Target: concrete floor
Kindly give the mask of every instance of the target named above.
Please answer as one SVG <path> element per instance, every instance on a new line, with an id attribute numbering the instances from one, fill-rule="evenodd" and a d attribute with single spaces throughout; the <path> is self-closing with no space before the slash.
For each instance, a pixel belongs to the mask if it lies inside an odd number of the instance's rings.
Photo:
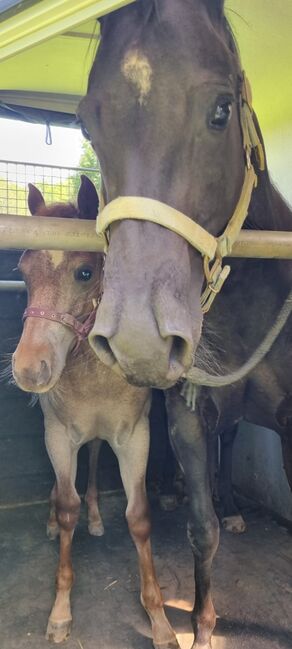
<path id="1" fill-rule="evenodd" d="M 221 543 L 214 566 L 213 589 L 218 621 L 212 645 L 213 649 L 292 649 L 292 539 L 290 534 L 266 516 L 248 514 L 248 533 L 241 536 L 232 536 L 226 532 L 221 531 Z M 151 649 L 150 630 L 147 618 L 139 603 L 139 584 L 135 551 L 129 538 L 124 520 L 124 498 L 116 497 L 103 497 L 101 504 L 106 533 L 101 539 L 88 536 L 84 512 L 75 536 L 73 556 L 76 578 L 72 599 L 74 622 L 71 638 L 66 642 L 66 649 Z M 47 619 L 53 599 L 54 587 L 54 575 L 58 553 L 58 543 L 47 540 L 45 533 L 47 505 L 38 505 L 29 507 L 0 511 L 0 649 L 47 649 L 48 644 L 44 637 Z M 182 506 L 172 513 L 162 512 L 153 507 L 153 548 L 159 579 L 167 606 L 167 614 L 177 634 L 182 649 L 189 649 L 192 643 L 189 611 L 191 607 L 193 590 L 192 559 L 185 534 L 186 508 Z"/>

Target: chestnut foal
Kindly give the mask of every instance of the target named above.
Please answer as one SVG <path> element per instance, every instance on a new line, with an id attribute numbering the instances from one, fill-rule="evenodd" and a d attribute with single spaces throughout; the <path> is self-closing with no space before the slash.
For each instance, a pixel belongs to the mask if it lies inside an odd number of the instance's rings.
<path id="1" fill-rule="evenodd" d="M 55 642 L 60 642 L 69 636 L 71 625 L 70 593 L 73 582 L 71 555 L 72 538 L 79 514 L 80 500 L 75 488 L 77 453 L 82 445 L 96 439 L 108 441 L 117 457 L 128 502 L 126 515 L 130 533 L 137 549 L 141 580 L 141 600 L 151 620 L 154 646 L 163 649 L 177 649 L 178 643 L 164 613 L 161 592 L 155 575 L 150 544 L 150 520 L 145 485 L 145 477 L 149 446 L 149 424 L 150 390 L 129 385 L 125 380 L 99 361 L 89 346 L 86 338 L 95 317 L 96 307 L 94 300 L 101 291 L 103 255 L 99 253 L 26 250 L 18 263 L 28 289 L 28 306 L 24 314 L 24 329 L 13 358 L 13 375 L 18 386 L 24 390 L 38 393 L 44 416 L 46 447 L 56 474 L 56 486 L 53 492 L 57 522 L 60 529 L 60 556 L 56 580 L 56 598 L 48 621 L 47 638 Z M 47 207 L 40 191 L 33 186 L 29 185 L 29 206 L 32 214 L 96 219 L 98 211 L 98 198 L 94 185 L 83 175 L 76 208 L 72 205 L 59 204 Z"/>
<path id="2" fill-rule="evenodd" d="M 97 479 L 97 472 L 98 458 L 102 442 L 103 441 L 97 438 L 87 443 L 89 455 L 89 467 L 87 489 L 84 499 L 87 505 L 88 515 L 88 530 L 91 535 L 96 536 L 102 536 L 104 533 L 104 528 L 98 505 L 98 494 L 96 481 Z M 50 513 L 47 525 L 47 535 L 50 540 L 55 540 L 60 532 L 59 523 L 58 525 L 56 510 L 57 484 L 56 481 L 50 495 Z"/>

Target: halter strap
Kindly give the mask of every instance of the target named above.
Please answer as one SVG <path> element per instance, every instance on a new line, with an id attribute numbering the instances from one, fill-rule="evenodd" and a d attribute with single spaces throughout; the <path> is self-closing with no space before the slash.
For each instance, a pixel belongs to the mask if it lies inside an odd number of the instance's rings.
<path id="1" fill-rule="evenodd" d="M 74 348 L 74 352 L 77 351 L 82 341 L 86 339 L 94 324 L 98 305 L 94 304 L 94 308 L 90 313 L 84 322 L 81 322 L 72 315 L 68 313 L 62 313 L 52 310 L 40 307 L 36 307 L 34 306 L 26 308 L 23 314 L 23 321 L 29 317 L 41 318 L 59 323 L 72 329 L 76 336 L 77 340 Z"/>
<path id="2" fill-rule="evenodd" d="M 172 207 L 164 203 L 157 200 L 145 197 L 125 196 L 113 200 L 104 207 L 97 220 L 97 233 L 106 232 L 110 224 L 125 219 L 148 221 L 156 223 L 175 232 L 184 238 L 204 256 L 213 259 L 215 255 L 217 247 L 217 239 L 189 217 Z"/>
<path id="3" fill-rule="evenodd" d="M 154 222 L 173 231 L 181 236 L 204 256 L 204 270 L 206 282 L 206 287 L 201 297 L 201 304 L 204 314 L 208 311 L 215 297 L 220 291 L 230 271 L 230 266 L 226 265 L 222 268 L 222 258 L 229 255 L 246 218 L 253 190 L 257 184 L 257 176 L 251 161 L 251 155 L 254 150 L 259 169 L 263 171 L 265 167 L 265 160 L 264 151 L 255 126 L 252 106 L 251 87 L 243 71 L 239 101 L 239 115 L 242 134 L 245 163 L 245 176 L 240 196 L 235 209 L 222 235 L 215 237 L 183 213 L 166 204 L 154 199 L 144 197 L 128 196 L 119 197 L 108 203 L 99 214 L 96 227 L 97 234 L 104 234 L 106 251 L 109 241 L 107 232 L 110 225 L 115 222 L 125 219 L 142 220 Z M 211 268 L 209 262 L 213 262 Z"/>

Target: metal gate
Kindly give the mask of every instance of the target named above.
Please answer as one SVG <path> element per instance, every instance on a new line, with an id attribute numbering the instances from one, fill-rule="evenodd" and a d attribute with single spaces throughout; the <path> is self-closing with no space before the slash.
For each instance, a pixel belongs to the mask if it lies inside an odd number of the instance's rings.
<path id="1" fill-rule="evenodd" d="M 33 183 L 41 190 L 47 203 L 75 201 L 80 182 L 80 175 L 85 174 L 93 181 L 98 191 L 100 184 L 100 171 L 96 168 L 91 167 L 87 168 L 81 167 L 63 167 L 52 165 L 33 164 L 28 162 L 24 162 L 0 160 L 0 213 L 5 214 L 9 214 L 28 215 L 27 199 L 28 183 Z"/>

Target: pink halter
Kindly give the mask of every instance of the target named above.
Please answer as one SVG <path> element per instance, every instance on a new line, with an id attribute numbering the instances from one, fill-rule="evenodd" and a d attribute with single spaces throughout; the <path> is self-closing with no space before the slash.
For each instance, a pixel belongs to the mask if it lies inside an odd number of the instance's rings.
<path id="1" fill-rule="evenodd" d="M 98 305 L 96 305 L 84 322 L 80 322 L 72 315 L 68 313 L 61 313 L 40 307 L 36 307 L 34 306 L 26 308 L 23 314 L 23 320 L 29 317 L 43 318 L 47 320 L 58 322 L 72 329 L 76 336 L 77 340 L 74 348 L 74 352 L 77 351 L 82 341 L 86 340 L 87 337 L 94 324 Z"/>

